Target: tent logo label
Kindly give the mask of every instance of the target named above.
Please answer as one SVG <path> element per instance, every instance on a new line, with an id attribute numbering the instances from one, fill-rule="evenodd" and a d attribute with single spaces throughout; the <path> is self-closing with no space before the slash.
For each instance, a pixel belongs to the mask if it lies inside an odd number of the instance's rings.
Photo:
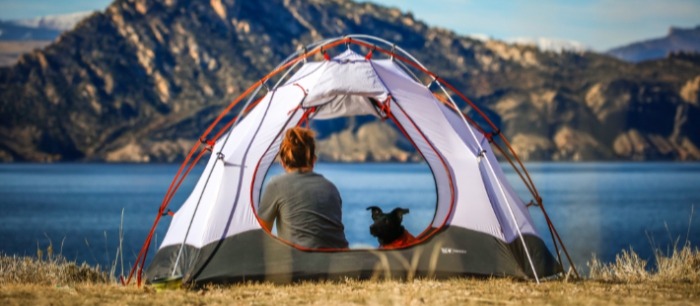
<path id="1" fill-rule="evenodd" d="M 466 254 L 467 252 L 466 250 L 449 248 L 441 248 L 441 253 L 444 254 Z"/>

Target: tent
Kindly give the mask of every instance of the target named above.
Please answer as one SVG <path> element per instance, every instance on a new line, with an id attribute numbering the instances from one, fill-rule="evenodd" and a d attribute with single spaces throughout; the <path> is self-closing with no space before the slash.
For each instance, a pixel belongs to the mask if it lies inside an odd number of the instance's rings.
<path id="1" fill-rule="evenodd" d="M 487 130 L 460 110 L 454 96 L 483 116 L 475 105 L 445 81 L 426 69 L 407 52 L 385 40 L 365 35 L 352 35 L 317 42 L 299 50 L 230 104 L 206 130 L 181 167 L 164 199 L 153 227 L 155 229 L 174 193 L 195 164 L 206 154 L 211 153 L 203 173 L 189 196 L 173 216 L 168 231 L 146 271 L 146 282 L 176 279 L 188 284 L 225 283 L 255 280 L 285 283 L 297 280 L 386 277 L 397 278 L 430 277 L 441 278 L 465 275 L 504 276 L 538 280 L 562 273 L 561 258 L 554 258 L 533 226 L 527 203 L 520 198 L 506 179 L 492 149 L 496 139 L 508 142 L 485 116 L 481 120 L 491 125 Z M 368 249 L 322 250 L 305 249 L 280 239 L 263 229 L 256 214 L 265 175 L 275 160 L 284 130 L 311 120 L 318 120 L 357 115 L 372 115 L 393 122 L 423 157 L 435 179 L 437 199 L 431 225 L 418 236 L 418 243 L 401 249 L 383 250 Z M 519 159 L 498 147 L 514 166 L 536 199 L 530 203 L 542 208 L 541 200 Z M 151 230 L 127 283 L 137 271 L 139 283 L 153 235 Z M 563 245 L 547 216 L 555 247 Z M 229 114 L 235 109 L 241 110 L 232 119 Z M 427 84 L 418 76 L 422 72 L 427 79 Z M 246 101 L 243 108 L 237 103 Z M 330 51 L 338 54 L 331 58 Z"/>

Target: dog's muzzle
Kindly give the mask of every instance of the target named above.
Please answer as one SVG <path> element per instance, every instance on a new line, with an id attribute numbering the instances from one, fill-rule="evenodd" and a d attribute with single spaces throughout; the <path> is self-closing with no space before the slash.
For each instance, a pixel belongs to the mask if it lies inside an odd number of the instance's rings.
<path id="1" fill-rule="evenodd" d="M 370 229 L 370 233 L 371 235 L 376 237 L 377 235 L 377 233 L 375 225 L 371 225 L 369 229 Z"/>

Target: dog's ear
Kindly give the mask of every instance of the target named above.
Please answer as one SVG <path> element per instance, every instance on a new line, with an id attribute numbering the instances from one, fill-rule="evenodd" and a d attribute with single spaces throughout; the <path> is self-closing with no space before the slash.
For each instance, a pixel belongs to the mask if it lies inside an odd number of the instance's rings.
<path id="1" fill-rule="evenodd" d="M 396 208 L 390 213 L 397 217 L 399 221 L 402 221 L 403 214 L 404 215 L 409 213 L 409 209 L 401 208 Z"/>
<path id="2" fill-rule="evenodd" d="M 377 221 L 376 220 L 379 216 L 383 214 L 383 212 L 380 207 L 375 206 L 374 206 L 367 207 L 367 210 L 371 210 L 372 212 L 372 217 L 373 221 Z"/>

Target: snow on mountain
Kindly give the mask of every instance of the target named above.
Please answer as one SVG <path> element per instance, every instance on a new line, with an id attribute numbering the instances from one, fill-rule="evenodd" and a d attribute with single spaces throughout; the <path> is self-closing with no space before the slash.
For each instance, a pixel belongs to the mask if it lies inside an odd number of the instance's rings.
<path id="1" fill-rule="evenodd" d="M 481 33 L 473 33 L 475 34 L 471 34 L 465 35 L 468 37 L 472 39 L 484 42 L 492 39 L 489 35 Z"/>
<path id="2" fill-rule="evenodd" d="M 503 39 L 494 38 L 489 35 L 480 33 L 467 34 L 466 36 L 472 39 L 484 42 L 492 40 L 501 40 L 507 43 L 534 46 L 543 51 L 549 51 L 558 52 L 567 51 L 582 52 L 591 50 L 591 48 L 580 42 L 572 40 L 555 39 L 540 37 L 541 38 L 519 37 Z"/>
<path id="3" fill-rule="evenodd" d="M 32 28 L 40 28 L 53 29 L 63 31 L 72 29 L 78 22 L 93 13 L 93 11 L 85 11 L 59 15 L 50 15 L 28 19 L 12 20 L 11 23 Z"/>
<path id="4" fill-rule="evenodd" d="M 558 52 L 567 51 L 582 52 L 591 50 L 591 48 L 580 42 L 572 40 L 555 39 L 539 37 L 541 38 L 517 37 L 513 38 L 506 39 L 507 42 L 512 43 L 519 44 L 536 46 L 543 51 L 551 51 Z"/>

